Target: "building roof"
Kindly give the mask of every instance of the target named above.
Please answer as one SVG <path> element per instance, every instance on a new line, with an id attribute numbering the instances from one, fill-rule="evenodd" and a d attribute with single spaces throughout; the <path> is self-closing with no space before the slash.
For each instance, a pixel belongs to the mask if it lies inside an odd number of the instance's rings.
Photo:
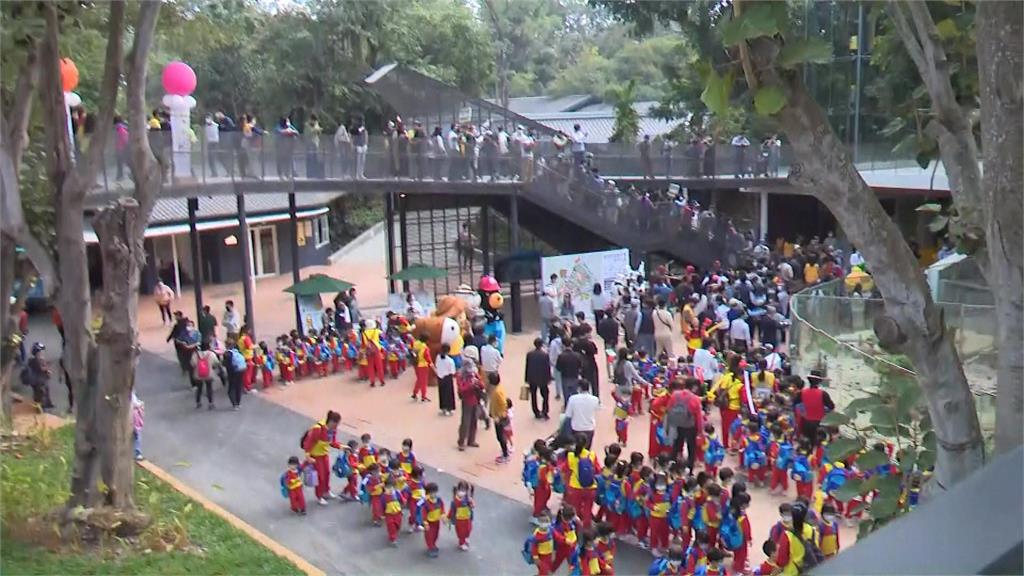
<path id="1" fill-rule="evenodd" d="M 543 96 L 514 98 L 510 99 L 509 108 L 518 113 L 553 129 L 571 133 L 576 123 L 588 134 L 587 143 L 607 143 L 614 132 L 615 113 L 613 104 L 602 101 L 598 98 L 587 95 L 573 95 L 562 97 L 549 97 Z M 634 102 L 633 107 L 640 115 L 640 127 L 638 138 L 647 133 L 653 137 L 670 132 L 678 123 L 666 121 L 656 118 L 651 114 L 651 109 L 657 105 L 656 101 Z"/>
<path id="2" fill-rule="evenodd" d="M 559 97 L 539 96 L 509 98 L 508 109 L 516 113 L 528 116 L 532 114 L 544 114 L 558 112 L 570 112 L 591 104 L 600 102 L 599 98 L 589 95 L 571 95 Z"/>
<path id="3" fill-rule="evenodd" d="M 150 226 L 173 223 L 186 222 L 188 218 L 187 200 L 183 198 L 165 198 L 157 200 L 149 222 Z M 221 218 L 237 215 L 237 205 L 235 196 L 211 196 L 199 198 L 199 207 L 197 213 L 197 220 L 205 220 Z M 245 198 L 247 215 L 288 211 L 288 193 L 261 193 L 259 194 L 247 194 Z M 304 208 L 325 205 L 342 194 L 339 192 L 327 192 L 323 193 L 305 193 L 296 195 L 297 207 Z"/>

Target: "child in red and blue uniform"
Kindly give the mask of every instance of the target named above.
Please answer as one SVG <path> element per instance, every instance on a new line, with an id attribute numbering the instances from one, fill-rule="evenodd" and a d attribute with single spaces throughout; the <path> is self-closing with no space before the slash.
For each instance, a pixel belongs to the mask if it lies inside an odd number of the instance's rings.
<path id="1" fill-rule="evenodd" d="M 614 412 L 614 427 L 618 444 L 625 446 L 628 440 L 628 434 L 630 411 L 630 403 L 625 399 L 616 401 Z"/>
<path id="2" fill-rule="evenodd" d="M 472 530 L 472 525 L 475 505 L 472 497 L 473 487 L 465 481 L 461 481 L 454 487 L 452 504 L 449 513 L 449 522 L 454 526 L 460 550 L 465 551 L 469 550 L 469 540 Z"/>
<path id="3" fill-rule="evenodd" d="M 366 469 L 372 464 L 376 464 L 378 452 L 376 448 L 372 443 L 372 436 L 368 433 L 361 434 L 360 443 L 357 455 L 359 463 L 359 467 L 361 471 Z"/>
<path id="4" fill-rule="evenodd" d="M 615 526 L 607 522 L 596 523 L 595 549 L 601 557 L 603 565 L 601 574 L 605 576 L 614 576 L 614 559 L 616 551 L 616 545 L 614 537 L 616 530 Z"/>
<path id="5" fill-rule="evenodd" d="M 822 507 L 818 530 L 820 542 L 819 547 L 825 558 L 829 558 L 838 554 L 840 547 L 840 541 L 839 526 L 837 518 L 837 509 L 830 503 L 826 503 Z"/>
<path id="6" fill-rule="evenodd" d="M 407 438 L 402 441 L 402 447 L 401 451 L 397 456 L 397 460 L 402 468 L 407 474 L 411 474 L 413 470 L 417 465 L 417 460 L 415 455 L 412 451 L 413 445 L 413 441 L 411 438 Z"/>
<path id="7" fill-rule="evenodd" d="M 523 553 L 529 555 L 529 559 L 537 568 L 538 576 L 546 576 L 553 573 L 553 564 L 555 552 L 555 531 L 551 524 L 550 512 L 543 510 L 537 520 L 537 525 L 525 544 Z"/>
<path id="8" fill-rule="evenodd" d="M 411 533 L 416 530 L 423 530 L 422 511 L 420 507 L 422 501 L 425 496 L 423 476 L 424 472 L 423 467 L 416 465 L 408 476 L 405 493 L 407 497 L 406 499 L 409 516 L 408 532 Z"/>
<path id="9" fill-rule="evenodd" d="M 650 548 L 656 555 L 664 553 L 668 549 L 669 539 L 669 531 L 668 516 L 671 506 L 671 501 L 668 491 L 667 477 L 663 474 L 658 474 L 654 481 L 654 489 L 647 497 L 646 508 L 650 528 Z"/>
<path id="10" fill-rule="evenodd" d="M 577 550 L 578 541 L 577 532 L 577 523 L 576 510 L 570 505 L 564 503 L 553 526 L 555 542 L 555 553 L 552 565 L 552 571 L 557 571 L 563 562 L 569 559 L 572 554 Z"/>
<path id="11" fill-rule="evenodd" d="M 384 491 L 384 483 L 381 478 L 381 473 L 377 464 L 372 464 L 365 468 L 363 483 L 363 490 L 368 498 L 371 511 L 371 515 L 372 521 L 375 526 L 380 526 L 384 518 L 384 509 L 382 500 L 382 496 Z"/>
<path id="12" fill-rule="evenodd" d="M 389 543 L 392 547 L 397 547 L 397 540 L 401 527 L 402 513 L 405 501 L 402 493 L 400 489 L 396 487 L 395 479 L 390 475 L 385 481 L 381 498 Z"/>
<path id="13" fill-rule="evenodd" d="M 722 515 L 720 495 L 722 491 L 720 485 L 711 482 L 705 489 L 707 497 L 701 508 L 703 524 L 709 544 L 717 543 L 718 538 L 718 532 L 721 525 Z"/>
<path id="14" fill-rule="evenodd" d="M 432 482 L 426 484 L 424 491 L 425 495 L 418 505 L 420 509 L 424 526 L 424 536 L 429 558 L 437 558 L 439 551 L 437 544 L 441 522 L 445 519 L 445 509 L 443 500 L 438 495 L 438 485 Z"/>
<path id="15" fill-rule="evenodd" d="M 358 457 L 358 442 L 355 440 L 350 440 L 339 457 L 346 460 L 348 472 L 346 486 L 343 492 L 344 497 L 351 501 L 357 500 L 359 496 L 360 472 L 360 463 Z"/>
<path id="16" fill-rule="evenodd" d="M 303 484 L 301 476 L 301 467 L 299 457 L 291 456 L 288 461 L 288 468 L 281 478 L 282 489 L 286 492 L 290 505 L 292 511 L 299 514 L 306 515 L 306 507 L 303 489 Z"/>

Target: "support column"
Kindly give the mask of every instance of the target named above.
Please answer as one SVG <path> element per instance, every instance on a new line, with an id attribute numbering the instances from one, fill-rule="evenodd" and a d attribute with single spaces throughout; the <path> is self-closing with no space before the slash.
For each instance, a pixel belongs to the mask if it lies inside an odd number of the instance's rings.
<path id="1" fill-rule="evenodd" d="M 760 197 L 759 206 L 760 211 L 759 222 L 759 236 L 762 241 L 767 241 L 768 235 L 768 208 L 769 194 L 767 190 L 763 189 L 759 192 Z"/>
<path id="2" fill-rule="evenodd" d="M 403 270 L 409 266 L 408 251 L 407 216 L 407 198 L 405 194 L 399 194 L 398 202 L 400 255 L 400 263 Z M 410 289 L 410 285 L 409 281 L 402 281 L 402 291 L 407 293 Z"/>
<path id="3" fill-rule="evenodd" d="M 176 296 L 180 298 L 181 292 L 180 263 L 176 243 L 176 236 L 174 235 L 169 237 L 171 241 L 173 266 L 175 289 Z"/>
<path id="4" fill-rule="evenodd" d="M 388 284 L 389 293 L 396 293 L 396 283 L 391 278 L 396 272 L 394 258 L 395 237 L 394 236 L 394 203 L 393 192 L 388 191 L 385 197 L 385 213 L 386 257 L 387 270 L 389 279 Z"/>
<path id="5" fill-rule="evenodd" d="M 242 249 L 243 293 L 245 315 L 243 319 L 243 324 L 247 325 L 251 336 L 256 340 L 256 332 L 253 302 L 253 267 L 251 238 L 246 214 L 245 199 L 244 195 L 240 193 L 236 195 L 237 214 L 239 225 L 239 244 Z"/>
<path id="6" fill-rule="evenodd" d="M 510 219 L 509 217 L 511 235 L 509 252 L 513 257 L 518 256 L 520 249 L 520 236 L 517 192 L 515 189 L 510 197 Z M 511 301 L 512 323 L 511 329 L 513 333 L 520 333 L 522 330 L 522 317 L 521 282 L 517 279 L 511 282 Z"/>
<path id="7" fill-rule="evenodd" d="M 297 283 L 300 281 L 298 245 L 298 229 L 297 206 L 296 197 L 294 191 L 294 179 L 290 183 L 290 191 L 288 195 L 289 207 L 289 246 L 291 254 L 292 264 L 292 275 L 293 283 Z M 298 300 L 298 296 L 294 296 L 294 310 L 297 330 L 302 334 L 304 332 L 301 312 Z"/>
<path id="8" fill-rule="evenodd" d="M 491 252 L 491 234 L 492 234 L 490 222 L 489 207 L 485 205 L 481 209 L 479 218 L 481 229 L 481 243 L 483 275 L 492 274 L 490 250 Z"/>
<path id="9" fill-rule="evenodd" d="M 192 266 L 193 285 L 196 308 L 196 314 L 195 319 L 199 318 L 203 307 L 202 284 L 202 272 L 199 234 L 197 228 L 197 219 L 196 215 L 198 208 L 198 198 L 187 198 L 189 231 Z"/>

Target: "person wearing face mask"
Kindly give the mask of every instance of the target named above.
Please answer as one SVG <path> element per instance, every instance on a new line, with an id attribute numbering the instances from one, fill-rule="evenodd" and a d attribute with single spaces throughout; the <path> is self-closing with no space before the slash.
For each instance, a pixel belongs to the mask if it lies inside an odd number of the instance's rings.
<path id="1" fill-rule="evenodd" d="M 550 513 L 544 509 L 537 517 L 537 525 L 533 532 L 524 544 L 524 557 L 528 556 L 527 562 L 534 564 L 537 568 L 538 576 L 545 576 L 553 573 L 553 563 L 555 547 L 555 533 L 552 527 Z"/>
<path id="2" fill-rule="evenodd" d="M 731 550 L 733 558 L 732 572 L 739 574 L 745 573 L 751 539 L 751 528 L 749 519 L 746 512 L 749 506 L 751 499 L 748 493 L 742 492 L 735 495 L 730 502 L 730 514 L 734 517 L 742 539 L 738 548 Z"/>
<path id="3" fill-rule="evenodd" d="M 453 489 L 453 499 L 449 514 L 449 523 L 454 524 L 460 551 L 469 551 L 469 536 L 471 535 L 475 504 L 472 497 L 473 489 L 466 481 L 460 481 Z"/>
<path id="4" fill-rule="evenodd" d="M 773 562 L 781 568 L 779 573 L 783 576 L 796 576 L 807 571 L 823 560 L 821 551 L 817 548 L 815 528 L 807 521 L 808 507 L 800 501 L 791 506 L 791 515 L 782 520 L 785 529 L 777 542 L 777 548 Z"/>
<path id="5" fill-rule="evenodd" d="M 669 540 L 668 514 L 671 507 L 671 499 L 668 493 L 668 482 L 665 474 L 658 474 L 655 479 L 654 490 L 648 497 L 646 506 L 650 520 L 649 529 L 651 550 L 656 555 L 662 555 L 667 551 Z"/>
<path id="6" fill-rule="evenodd" d="M 832 503 L 827 503 L 822 506 L 818 531 L 820 536 L 820 549 L 825 558 L 829 558 L 837 554 L 840 548 L 839 533 L 839 527 L 836 507 Z"/>

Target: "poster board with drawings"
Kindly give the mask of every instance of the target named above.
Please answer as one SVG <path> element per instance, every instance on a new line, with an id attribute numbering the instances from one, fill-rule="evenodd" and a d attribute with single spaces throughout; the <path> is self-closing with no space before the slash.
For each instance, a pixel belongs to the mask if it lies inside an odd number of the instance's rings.
<path id="1" fill-rule="evenodd" d="M 557 293 L 556 311 L 560 309 L 563 295 L 569 292 L 575 311 L 583 311 L 587 316 L 592 318 L 593 284 L 601 284 L 603 294 L 610 295 L 615 293 L 615 283 L 624 281 L 630 275 L 642 274 L 643 267 L 636 271 L 630 267 L 630 254 L 628 249 L 613 250 L 544 257 L 541 261 L 542 275 L 549 287 L 552 273 L 558 277 L 553 286 Z"/>
<path id="2" fill-rule="evenodd" d="M 324 308 L 322 302 L 321 295 L 301 295 L 297 297 L 304 332 L 308 334 L 310 330 L 314 330 L 319 333 L 323 328 L 323 319 L 322 317 Z"/>

